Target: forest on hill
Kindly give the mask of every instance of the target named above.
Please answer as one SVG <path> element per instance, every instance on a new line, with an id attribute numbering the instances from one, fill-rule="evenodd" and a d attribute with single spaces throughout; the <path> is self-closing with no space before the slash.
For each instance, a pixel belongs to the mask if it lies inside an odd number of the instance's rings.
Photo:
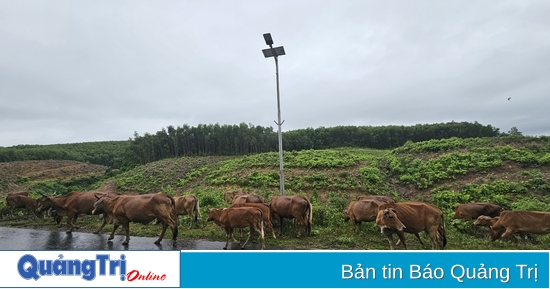
<path id="1" fill-rule="evenodd" d="M 271 127 L 263 127 L 242 123 L 238 125 L 199 125 L 195 128 L 185 125 L 176 128 L 169 126 L 153 134 L 147 133 L 141 136 L 136 131 L 130 140 L 46 145 L 21 145 L 10 147 L 0 147 L 0 162 L 7 162 L 31 160 L 70 160 L 106 166 L 115 170 L 127 170 L 134 167 L 163 159 L 184 156 L 233 156 L 255 154 L 274 151 L 278 151 L 278 137 Z M 324 149 L 342 147 L 357 147 L 383 149 L 393 148 L 403 145 L 407 140 L 413 142 L 454 137 L 463 138 L 504 136 L 508 133 L 500 133 L 498 128 L 492 126 L 466 122 L 450 122 L 437 124 L 420 124 L 412 126 L 342 126 L 327 128 L 322 127 L 315 129 L 309 128 L 283 132 L 283 148 L 287 151 L 297 151 L 309 149 Z"/>

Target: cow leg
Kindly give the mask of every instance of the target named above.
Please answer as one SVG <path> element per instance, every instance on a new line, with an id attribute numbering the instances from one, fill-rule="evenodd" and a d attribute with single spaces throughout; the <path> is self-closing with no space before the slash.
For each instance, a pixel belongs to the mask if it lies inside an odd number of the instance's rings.
<path id="1" fill-rule="evenodd" d="M 160 238 L 156 240 L 158 241 L 153 242 L 156 244 L 160 244 L 160 243 L 162 240 L 164 236 L 167 229 L 168 225 L 166 221 L 162 222 L 162 231 L 159 237 Z"/>
<path id="2" fill-rule="evenodd" d="M 278 227 L 279 232 L 278 235 L 281 236 L 282 236 L 283 220 L 284 218 L 277 214 L 277 218 L 279 225 L 279 229 Z"/>
<path id="3" fill-rule="evenodd" d="M 129 221 L 122 223 L 122 225 L 123 227 L 126 232 L 126 238 L 124 242 L 123 241 L 122 245 L 128 245 L 129 243 L 130 238 L 129 231 L 130 233 L 129 226 Z"/>
<path id="4" fill-rule="evenodd" d="M 97 230 L 92 233 L 94 234 L 98 234 L 105 226 L 107 222 L 107 218 L 105 217 L 104 216 L 102 224 Z"/>
<path id="5" fill-rule="evenodd" d="M 241 245 L 241 249 L 245 249 L 244 248 L 249 241 L 252 236 L 255 229 L 255 227 L 253 223 L 250 227 L 248 236 L 246 240 L 242 246 Z"/>
<path id="6" fill-rule="evenodd" d="M 228 227 L 230 228 L 225 228 L 226 234 L 226 243 L 224 247 L 222 248 L 225 250 L 227 250 L 229 239 L 230 234 L 232 237 L 233 233 L 233 228 Z"/>
<path id="7" fill-rule="evenodd" d="M 190 229 L 192 229 L 193 225 L 193 213 L 191 212 L 188 213 L 190 220 L 189 230 Z"/>
<path id="8" fill-rule="evenodd" d="M 66 221 L 69 228 L 67 232 L 65 233 L 69 234 L 72 233 L 73 229 L 74 229 L 74 222 L 76 218 L 76 214 L 72 212 L 68 212 L 67 217 L 67 221 Z"/>
<path id="9" fill-rule="evenodd" d="M 404 232 L 400 231 L 397 231 L 396 233 L 398 236 L 400 240 L 403 245 L 405 250 L 407 250 L 407 248 Z"/>
<path id="10" fill-rule="evenodd" d="M 270 229 L 272 233 L 272 236 L 275 240 L 276 238 L 276 234 L 275 234 L 273 225 L 270 220 L 267 223 L 267 224 Z"/>
<path id="11" fill-rule="evenodd" d="M 108 239 L 108 240 L 112 240 L 114 238 L 116 230 L 118 229 L 119 225 L 120 224 L 115 224 L 109 238 Z"/>
<path id="12" fill-rule="evenodd" d="M 501 236 L 501 240 L 503 240 L 508 236 L 513 234 L 517 232 L 518 231 L 510 228 L 506 228 L 506 230 Z"/>

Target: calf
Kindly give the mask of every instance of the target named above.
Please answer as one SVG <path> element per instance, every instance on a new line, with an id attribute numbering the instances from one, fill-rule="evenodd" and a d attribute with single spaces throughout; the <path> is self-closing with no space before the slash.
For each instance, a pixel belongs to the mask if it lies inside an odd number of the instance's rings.
<path id="1" fill-rule="evenodd" d="M 498 221 L 500 217 L 493 217 L 482 215 L 480 215 L 473 224 L 477 226 L 491 227 L 492 226 Z"/>
<path id="2" fill-rule="evenodd" d="M 455 209 L 455 213 L 452 219 L 460 219 L 466 221 L 477 219 L 479 216 L 483 215 L 491 217 L 495 217 L 499 216 L 502 209 L 500 205 L 494 203 L 486 202 L 475 202 L 477 203 L 459 204 Z"/>
<path id="3" fill-rule="evenodd" d="M 513 211 L 505 210 L 500 214 L 500 218 L 491 226 L 489 228 L 489 238 L 493 241 L 499 238 L 503 239 L 515 233 L 524 234 L 528 233 L 537 234 L 545 234 L 550 233 L 550 212 L 534 211 Z"/>
<path id="4" fill-rule="evenodd" d="M 226 232 L 226 243 L 223 249 L 226 250 L 229 242 L 230 235 L 237 244 L 238 242 L 233 236 L 234 228 L 244 228 L 249 227 L 250 229 L 248 238 L 241 247 L 242 250 L 249 241 L 252 235 L 253 231 L 259 232 L 262 244 L 262 250 L 265 250 L 264 226 L 261 209 L 253 207 L 235 207 L 237 208 L 217 209 L 209 209 L 207 221 L 213 221 Z"/>
<path id="5" fill-rule="evenodd" d="M 262 215 L 264 224 L 264 226 L 267 225 L 271 230 L 273 238 L 277 238 L 276 237 L 271 219 L 271 212 L 270 208 L 268 204 L 260 203 L 244 203 L 242 204 L 234 204 L 230 207 L 232 208 L 243 207 L 254 207 L 258 208 L 262 211 Z"/>
<path id="6" fill-rule="evenodd" d="M 430 204 L 418 202 L 404 202 L 406 203 L 384 204 L 380 205 L 376 220 L 377 225 L 381 228 L 382 233 L 387 237 L 392 251 L 394 248 L 392 234 L 396 233 L 406 250 L 407 247 L 403 232 L 412 233 L 418 233 L 422 231 L 426 231 L 430 237 L 432 245 L 432 250 L 437 249 L 443 249 L 446 244 L 446 238 L 444 226 L 443 214 L 441 210 L 435 206 Z"/>
<path id="7" fill-rule="evenodd" d="M 37 200 L 28 196 L 28 193 L 14 193 L 6 195 L 6 207 L 11 209 L 12 213 L 14 209 L 24 209 L 27 213 L 31 213 L 37 216 L 41 213 L 36 211 L 37 204 Z"/>
<path id="8" fill-rule="evenodd" d="M 236 196 L 248 194 L 246 192 L 239 190 L 232 190 L 230 191 L 226 191 L 224 194 L 224 200 L 229 204 L 231 204 L 233 200 Z"/>
<path id="9" fill-rule="evenodd" d="M 254 203 L 264 203 L 261 197 L 257 195 L 253 194 L 245 194 L 236 196 L 235 197 L 232 202 L 232 204 Z"/>
<path id="10" fill-rule="evenodd" d="M 200 214 L 199 200 L 196 196 L 190 195 L 186 196 L 182 196 L 174 197 L 176 215 L 183 215 L 187 214 L 190 218 L 190 224 L 189 229 L 191 229 L 194 221 L 196 222 L 202 218 Z"/>

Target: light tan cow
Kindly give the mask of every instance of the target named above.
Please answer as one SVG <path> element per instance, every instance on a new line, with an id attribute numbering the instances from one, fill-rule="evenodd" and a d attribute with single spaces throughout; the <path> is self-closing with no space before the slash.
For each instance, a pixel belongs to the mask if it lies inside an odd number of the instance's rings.
<path id="1" fill-rule="evenodd" d="M 233 236 L 233 232 L 235 228 L 250 228 L 249 236 L 245 242 L 241 247 L 242 250 L 249 241 L 252 235 L 253 231 L 259 232 L 262 244 L 262 250 L 266 249 L 265 248 L 264 223 L 263 222 L 262 212 L 259 208 L 251 207 L 241 207 L 237 208 L 217 209 L 210 209 L 208 212 L 208 216 L 207 221 L 213 221 L 226 232 L 226 243 L 223 249 L 226 250 L 229 242 L 229 238 L 232 237 L 235 242 L 240 243 Z"/>
<path id="2" fill-rule="evenodd" d="M 198 220 L 203 220 L 200 213 L 200 209 L 199 200 L 196 196 L 192 195 L 188 195 L 186 196 L 182 196 L 174 197 L 176 211 L 176 215 L 188 215 L 190 219 L 190 223 L 189 228 L 190 230 L 192 227 L 194 222 L 198 222 Z"/>
<path id="3" fill-rule="evenodd" d="M 262 215 L 264 224 L 264 228 L 267 225 L 271 230 L 273 238 L 277 238 L 274 232 L 274 228 L 271 219 L 271 210 L 268 204 L 260 203 L 243 203 L 241 204 L 235 204 L 231 205 L 231 208 L 238 207 L 254 207 L 258 208 L 262 211 Z"/>
<path id="4" fill-rule="evenodd" d="M 432 250 L 437 249 L 444 249 L 446 242 L 443 214 L 441 210 L 435 206 L 431 204 L 419 202 L 403 202 L 405 203 L 385 204 L 380 205 L 376 221 L 377 225 L 381 228 L 382 233 L 387 237 L 392 251 L 394 248 L 392 234 L 396 233 L 405 249 L 407 249 L 406 242 L 404 236 L 404 232 L 411 233 L 418 233 L 422 231 L 426 231 L 430 237 L 432 245 Z"/>
<path id="5" fill-rule="evenodd" d="M 238 195 L 233 198 L 232 204 L 236 204 L 253 203 L 264 203 L 261 197 L 257 195 L 253 194 L 241 194 L 243 195 Z"/>
<path id="6" fill-rule="evenodd" d="M 495 224 L 489 227 L 489 238 L 493 241 L 499 238 L 503 239 L 515 233 L 524 234 L 530 233 L 535 234 L 545 234 L 550 233 L 550 212 L 536 211 L 513 211 L 505 210 L 500 214 L 500 218 L 495 223 Z"/>

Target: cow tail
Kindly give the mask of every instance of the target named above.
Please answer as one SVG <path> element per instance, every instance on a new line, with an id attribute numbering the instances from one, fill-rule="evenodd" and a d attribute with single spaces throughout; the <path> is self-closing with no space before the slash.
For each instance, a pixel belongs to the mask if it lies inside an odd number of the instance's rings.
<path id="1" fill-rule="evenodd" d="M 199 200 L 196 196 L 195 198 L 195 209 L 194 207 L 195 213 L 195 221 L 197 221 L 197 219 L 202 219 L 200 212 L 200 209 Z"/>
<path id="2" fill-rule="evenodd" d="M 176 240 L 178 234 L 179 220 L 179 219 L 176 213 L 176 209 L 175 205 L 176 205 L 174 198 L 171 196 L 167 195 L 169 198 L 171 202 L 171 208 L 170 215 L 173 220 L 174 220 L 175 226 L 173 230 L 173 239 Z"/>
<path id="3" fill-rule="evenodd" d="M 309 236 L 311 232 L 312 220 L 312 205 L 310 201 L 308 200 L 309 209 L 309 213 L 307 217 L 308 223 L 307 228 L 308 232 L 307 232 Z"/>
<path id="4" fill-rule="evenodd" d="M 440 240 L 442 244 L 441 249 L 444 249 L 447 243 L 446 233 L 445 232 L 445 228 L 444 215 L 442 215 L 442 223 L 438 228 L 438 240 Z"/>

